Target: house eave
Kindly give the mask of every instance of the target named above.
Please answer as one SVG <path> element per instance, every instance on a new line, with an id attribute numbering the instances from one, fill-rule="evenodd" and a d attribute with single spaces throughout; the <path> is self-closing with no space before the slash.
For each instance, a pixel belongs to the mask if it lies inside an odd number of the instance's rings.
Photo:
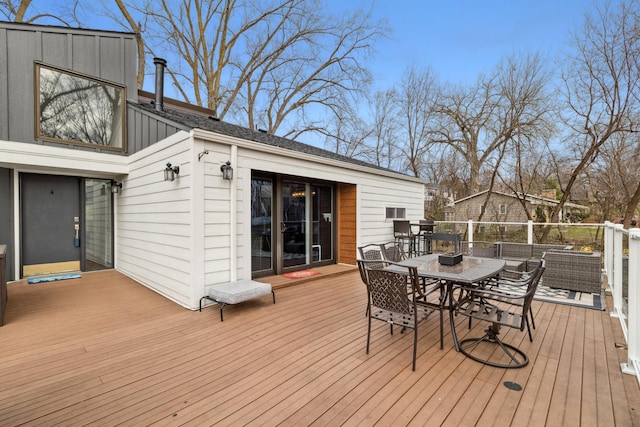
<path id="1" fill-rule="evenodd" d="M 275 154 L 284 157 L 310 161 L 350 170 L 368 173 L 386 177 L 393 178 L 425 185 L 426 181 L 418 178 L 390 171 L 350 163 L 302 152 L 296 151 L 290 149 L 263 144 L 253 141 L 246 140 L 206 130 L 196 128 L 191 131 L 194 138 L 230 145 L 234 145 L 240 148 L 261 152 Z"/>
<path id="2" fill-rule="evenodd" d="M 71 150 L 67 148 L 46 146 L 42 145 L 0 140 L 0 167 L 15 169 L 27 172 L 49 173 L 99 177 L 111 177 L 129 174 L 128 158 L 124 156 L 80 150 Z"/>

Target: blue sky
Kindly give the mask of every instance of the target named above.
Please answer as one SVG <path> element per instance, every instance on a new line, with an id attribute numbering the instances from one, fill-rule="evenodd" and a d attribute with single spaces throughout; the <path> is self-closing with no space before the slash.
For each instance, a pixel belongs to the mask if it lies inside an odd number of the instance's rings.
<path id="1" fill-rule="evenodd" d="M 373 2 L 369 0 L 326 0 L 331 8 L 338 12 L 343 8 L 368 7 L 372 4 L 374 13 L 378 18 L 386 18 L 393 32 L 388 39 L 379 43 L 375 60 L 372 64 L 379 89 L 387 88 L 400 81 L 403 71 L 412 64 L 432 67 L 440 78 L 451 83 L 472 83 L 480 73 L 489 71 L 505 56 L 516 51 L 537 51 L 550 58 L 555 58 L 567 45 L 569 31 L 580 27 L 586 11 L 594 11 L 594 2 L 590 0 L 394 0 L 380 0 Z"/>
<path id="2" fill-rule="evenodd" d="M 376 89 L 386 89 L 399 82 L 404 70 L 411 65 L 432 67 L 441 79 L 453 83 L 473 83 L 481 72 L 488 72 L 505 56 L 516 51 L 540 51 L 545 57 L 554 58 L 567 46 L 568 32 L 581 26 L 585 12 L 594 10 L 594 4 L 603 4 L 606 0 L 322 0 L 332 12 L 339 16 L 344 10 L 352 10 L 357 7 L 372 8 L 375 17 L 387 20 L 391 32 L 386 39 L 381 39 L 376 47 L 376 55 L 371 65 L 376 81 Z M 85 24 L 96 28 L 115 29 L 115 25 L 101 17 Z M 32 6 L 44 10 L 51 0 L 36 0 Z M 59 3 L 63 0 L 52 0 Z"/>

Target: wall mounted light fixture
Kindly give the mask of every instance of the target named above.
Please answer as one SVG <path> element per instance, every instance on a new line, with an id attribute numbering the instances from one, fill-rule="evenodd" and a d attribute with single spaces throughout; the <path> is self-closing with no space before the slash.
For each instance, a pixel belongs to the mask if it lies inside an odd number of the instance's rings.
<path id="1" fill-rule="evenodd" d="M 120 193 L 122 188 L 122 183 L 119 183 L 115 181 L 112 181 L 111 184 L 111 192 L 115 194 Z"/>
<path id="2" fill-rule="evenodd" d="M 227 161 L 226 163 L 220 166 L 220 171 L 221 169 L 223 179 L 226 180 L 232 180 L 233 178 L 233 169 L 231 166 L 230 161 Z"/>
<path id="3" fill-rule="evenodd" d="M 164 172 L 164 180 L 167 181 L 174 181 L 177 175 L 178 176 L 180 172 L 180 170 L 179 166 L 172 166 L 171 163 L 167 163 Z"/>

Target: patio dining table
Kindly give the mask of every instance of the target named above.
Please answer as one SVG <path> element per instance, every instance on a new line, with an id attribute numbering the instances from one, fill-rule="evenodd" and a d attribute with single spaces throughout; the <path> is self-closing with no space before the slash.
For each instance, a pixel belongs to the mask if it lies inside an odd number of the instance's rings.
<path id="1" fill-rule="evenodd" d="M 421 278 L 434 279 L 442 281 L 446 287 L 447 298 L 449 302 L 448 307 L 450 314 L 450 323 L 452 331 L 455 335 L 453 315 L 456 303 L 453 293 L 453 288 L 455 284 L 463 284 L 470 285 L 481 282 L 486 279 L 494 277 L 500 273 L 505 266 L 505 261 L 500 259 L 494 259 L 468 256 L 464 256 L 460 263 L 453 265 L 448 265 L 440 264 L 439 259 L 440 254 L 431 254 L 410 258 L 402 261 L 397 264 L 412 267 L 416 267 L 418 274 Z M 456 339 L 453 340 L 457 351 L 459 351 L 459 347 Z"/>

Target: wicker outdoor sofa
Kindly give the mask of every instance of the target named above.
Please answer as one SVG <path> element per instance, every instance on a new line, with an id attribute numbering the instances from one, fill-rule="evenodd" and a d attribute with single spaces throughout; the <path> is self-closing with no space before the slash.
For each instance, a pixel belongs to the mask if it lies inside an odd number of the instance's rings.
<path id="1" fill-rule="evenodd" d="M 475 243 L 472 249 L 468 249 L 468 242 L 463 242 L 464 252 L 468 255 L 505 259 L 507 263 L 507 269 L 523 271 L 533 270 L 539 262 L 545 252 L 546 267 L 541 284 L 545 286 L 579 292 L 600 293 L 602 284 L 601 252 L 588 252 L 574 251 L 572 246 L 548 244 L 532 244 L 508 242 L 499 242 L 493 243 L 483 242 Z"/>
<path id="2" fill-rule="evenodd" d="M 597 293 L 601 293 L 602 279 L 601 252 L 561 251 L 548 251 L 545 256 L 546 268 L 543 277 L 543 284 L 548 287 L 565 289 L 578 292 Z"/>

